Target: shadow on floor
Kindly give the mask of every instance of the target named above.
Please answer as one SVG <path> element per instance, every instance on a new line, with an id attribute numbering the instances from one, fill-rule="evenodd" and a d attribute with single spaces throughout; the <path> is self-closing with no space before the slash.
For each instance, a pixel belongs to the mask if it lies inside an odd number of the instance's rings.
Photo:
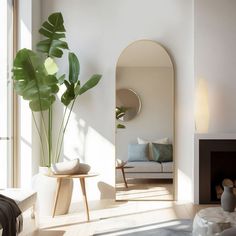
<path id="1" fill-rule="evenodd" d="M 146 236 L 146 235 L 150 236 L 154 235 L 169 236 L 191 236 L 192 234 L 192 220 L 174 220 L 151 224 L 121 229 L 98 233 L 96 233 L 92 236 L 106 236 L 117 235 L 136 236 Z"/>

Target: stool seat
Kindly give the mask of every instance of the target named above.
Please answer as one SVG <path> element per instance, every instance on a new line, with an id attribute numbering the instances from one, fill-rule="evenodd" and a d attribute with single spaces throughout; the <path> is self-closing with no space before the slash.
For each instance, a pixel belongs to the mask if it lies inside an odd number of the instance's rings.
<path id="1" fill-rule="evenodd" d="M 0 194 L 1 194 L 14 200 L 19 207 L 22 212 L 23 212 L 29 209 L 29 208 L 33 208 L 32 211 L 31 217 L 34 218 L 35 214 L 34 209 L 35 211 L 35 207 L 37 196 L 37 192 L 36 192 L 32 190 L 17 188 L 7 188 L 5 189 L 0 189 Z M 2 227 L 0 224 L 0 236 L 2 235 L 3 229 L 2 231 Z M 18 221 L 18 224 L 20 224 L 20 221 Z M 22 230 L 22 228 L 19 229 Z"/>
<path id="2" fill-rule="evenodd" d="M 34 206 L 35 203 L 36 205 L 37 194 L 35 191 L 31 190 L 27 190 L 19 188 L 9 188 L 5 189 L 0 189 L 0 194 L 1 194 L 10 198 L 14 200 L 17 204 L 22 212 Z"/>

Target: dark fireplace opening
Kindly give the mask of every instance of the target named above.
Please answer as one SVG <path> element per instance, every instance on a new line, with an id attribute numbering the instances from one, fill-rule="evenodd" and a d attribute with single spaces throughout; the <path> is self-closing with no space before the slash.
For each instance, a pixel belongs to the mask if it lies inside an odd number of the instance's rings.
<path id="1" fill-rule="evenodd" d="M 232 180 L 232 181 L 236 180 L 236 139 L 200 139 L 199 142 L 199 204 L 210 204 L 219 203 L 221 194 L 217 194 L 216 187 L 221 186 L 223 180 L 228 178 Z"/>
<path id="2" fill-rule="evenodd" d="M 211 184 L 211 201 L 219 201 L 219 196 L 217 199 L 217 194 L 216 187 L 218 186 L 222 186 L 222 181 L 227 178 L 227 179 L 231 179 L 232 181 L 236 180 L 236 151 L 212 151 L 210 160 L 211 164 L 210 163 L 211 169 L 211 180 L 210 178 Z"/>

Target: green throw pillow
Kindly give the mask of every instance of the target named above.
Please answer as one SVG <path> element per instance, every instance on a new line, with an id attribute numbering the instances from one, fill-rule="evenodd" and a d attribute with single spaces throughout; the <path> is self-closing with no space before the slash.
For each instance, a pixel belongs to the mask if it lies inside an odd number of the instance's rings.
<path id="1" fill-rule="evenodd" d="M 129 144 L 128 149 L 128 161 L 132 162 L 137 161 L 149 161 L 148 158 L 148 153 L 149 155 L 148 150 L 149 150 L 148 148 L 148 144 Z"/>
<path id="2" fill-rule="evenodd" d="M 152 143 L 153 159 L 158 162 L 169 162 L 173 161 L 173 148 L 172 144 L 164 144 Z"/>

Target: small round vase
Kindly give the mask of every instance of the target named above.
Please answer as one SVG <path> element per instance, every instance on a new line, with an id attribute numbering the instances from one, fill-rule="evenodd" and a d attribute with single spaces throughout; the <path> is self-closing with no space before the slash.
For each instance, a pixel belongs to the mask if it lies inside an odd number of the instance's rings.
<path id="1" fill-rule="evenodd" d="M 235 210 L 236 202 L 236 198 L 234 194 L 233 193 L 233 187 L 225 186 L 224 187 L 224 191 L 221 197 L 221 205 L 224 211 L 231 212 L 233 212 Z"/>

